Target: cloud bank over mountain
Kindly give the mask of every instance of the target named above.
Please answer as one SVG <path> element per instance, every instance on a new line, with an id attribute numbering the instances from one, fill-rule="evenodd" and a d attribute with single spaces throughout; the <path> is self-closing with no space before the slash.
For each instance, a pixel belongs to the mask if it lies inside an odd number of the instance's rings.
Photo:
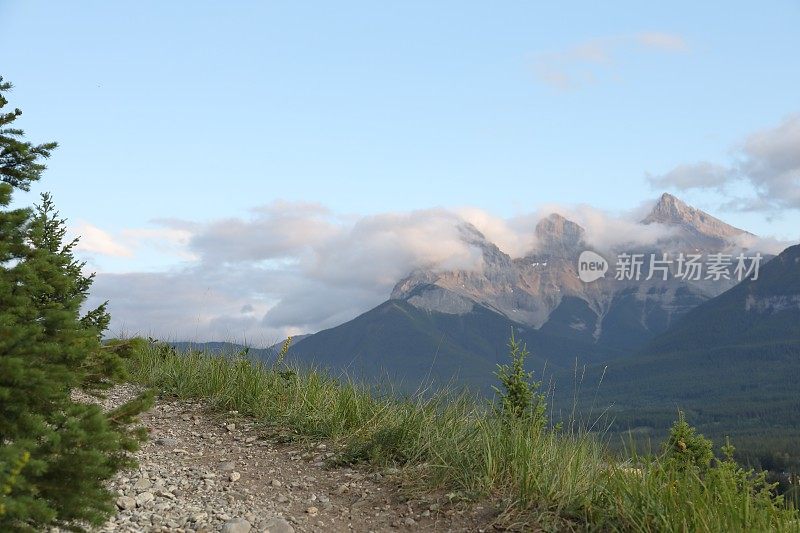
<path id="1" fill-rule="evenodd" d="M 160 221 L 165 237 L 180 231 L 189 233 L 181 254 L 188 259 L 169 272 L 99 273 L 92 294 L 92 301 L 111 300 L 112 333 L 145 334 L 176 339 L 247 338 L 258 344 L 267 344 L 289 333 L 313 331 L 345 321 L 386 298 L 397 280 L 416 268 L 480 270 L 482 260 L 480 251 L 463 242 L 458 228 L 464 221 L 456 212 L 435 209 L 357 217 L 335 214 L 322 205 L 278 202 L 253 209 L 248 218 L 227 218 L 203 224 L 174 220 Z M 81 251 L 91 254 L 130 254 L 129 231 L 121 232 L 116 243 L 110 233 L 94 227 Z"/>
<path id="2" fill-rule="evenodd" d="M 483 266 L 482 250 L 464 238 L 463 225 L 470 224 L 512 258 L 521 257 L 543 245 L 537 241 L 536 224 L 551 213 L 558 213 L 584 227 L 586 244 L 601 250 L 642 247 L 673 235 L 675 229 L 662 223 L 642 224 L 643 215 L 653 202 L 618 216 L 587 206 L 545 205 L 534 212 L 504 219 L 477 208 L 432 209 L 358 217 L 334 212 L 321 204 L 276 202 L 255 208 L 246 216 L 202 222 L 168 219 L 158 221 L 158 229 L 131 229 L 115 233 L 84 225 L 76 229 L 94 228 L 82 249 L 87 254 L 131 255 L 150 248 L 167 250 L 179 259 L 170 270 L 145 272 L 99 272 L 91 296 L 92 305 L 109 299 L 113 319 L 110 334 L 147 335 L 173 340 L 246 340 L 256 345 L 269 345 L 289 334 L 313 332 L 343 323 L 387 299 L 396 283 L 412 271 L 480 271 Z M 775 253 L 787 243 L 765 241 L 748 235 L 746 245 Z"/>

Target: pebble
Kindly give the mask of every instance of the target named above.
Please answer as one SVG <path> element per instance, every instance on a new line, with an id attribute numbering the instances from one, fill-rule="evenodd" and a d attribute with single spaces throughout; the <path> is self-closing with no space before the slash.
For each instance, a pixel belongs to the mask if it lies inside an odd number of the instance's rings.
<path id="1" fill-rule="evenodd" d="M 264 524 L 264 528 L 263 533 L 294 533 L 294 528 L 284 518 L 276 517 L 269 520 Z"/>
<path id="2" fill-rule="evenodd" d="M 141 478 L 133 485 L 133 489 L 138 492 L 142 492 L 150 488 L 152 484 L 150 480 L 145 478 Z"/>
<path id="3" fill-rule="evenodd" d="M 121 496 L 116 500 L 116 504 L 119 509 L 124 510 L 134 509 L 137 503 L 135 498 L 128 496 Z"/>
<path id="4" fill-rule="evenodd" d="M 236 518 L 238 519 L 229 520 L 222 525 L 221 533 L 249 533 L 252 527 L 250 523 L 246 520 L 242 518 Z"/>
<path id="5" fill-rule="evenodd" d="M 154 494 L 150 492 L 142 492 L 136 496 L 135 500 L 137 507 L 144 507 L 148 503 L 154 500 L 155 498 Z"/>

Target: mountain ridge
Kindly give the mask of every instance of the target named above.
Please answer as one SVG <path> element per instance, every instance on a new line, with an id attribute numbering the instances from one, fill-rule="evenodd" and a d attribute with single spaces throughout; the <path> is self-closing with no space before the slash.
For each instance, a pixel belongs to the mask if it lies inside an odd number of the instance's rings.
<path id="1" fill-rule="evenodd" d="M 577 273 L 578 255 L 591 247 L 584 228 L 560 214 L 553 213 L 539 220 L 533 230 L 538 246 L 521 257 L 511 258 L 474 226 L 466 223 L 458 227 L 465 243 L 479 251 L 483 266 L 472 270 L 416 270 L 396 283 L 388 300 L 351 321 L 299 340 L 291 351 L 298 359 L 340 368 L 357 354 L 369 353 L 369 359 L 361 361 L 375 373 L 374 365 L 383 362 L 385 370 L 400 376 L 414 365 L 404 362 L 439 354 L 443 338 L 449 343 L 444 359 L 455 370 L 483 381 L 490 380 L 498 344 L 503 347 L 512 327 L 522 332 L 538 363 L 547 363 L 557 368 L 635 356 L 640 349 L 691 310 L 735 284 L 731 281 L 687 283 L 677 279 L 617 280 L 611 274 L 592 283 L 583 283 Z M 648 215 L 649 223 L 672 224 L 677 230 L 667 241 L 653 243 L 654 250 L 672 249 L 677 242 L 690 246 L 700 238 L 716 246 L 711 251 L 729 248 L 735 244 L 722 238 L 728 235 L 737 236 L 742 232 L 668 195 L 663 195 Z M 483 339 L 475 338 L 463 325 L 482 332 Z M 488 349 L 482 343 L 491 338 L 494 348 Z M 440 365 L 438 375 L 446 377 L 446 369 Z M 667 218 L 669 212 L 680 218 Z"/>
<path id="2" fill-rule="evenodd" d="M 512 320 L 538 329 L 546 323 L 565 297 L 573 297 L 583 300 L 595 314 L 593 329 L 597 342 L 603 336 L 603 320 L 617 299 L 633 294 L 633 299 L 652 305 L 655 301 L 671 315 L 675 309 L 679 312 L 727 289 L 733 284 L 697 282 L 691 287 L 682 288 L 671 282 L 630 284 L 607 278 L 591 284 L 581 282 L 576 269 L 579 253 L 593 248 L 586 238 L 586 229 L 556 212 L 539 220 L 533 231 L 538 246 L 521 257 L 512 259 L 472 226 L 465 226 L 464 232 L 469 235 L 468 244 L 480 249 L 483 260 L 482 269 L 473 271 L 445 271 L 417 270 L 399 281 L 392 290 L 390 299 L 405 299 L 422 309 L 447 313 L 466 313 L 477 303 L 497 311 Z M 646 225 L 656 223 L 674 227 L 677 234 L 651 244 L 653 251 L 695 250 L 701 244 L 711 251 L 721 251 L 735 245 L 732 240 L 745 233 L 665 193 L 640 223 Z M 682 303 L 672 297 L 680 292 L 690 294 L 690 302 Z M 649 320 L 644 316 L 642 324 Z"/>

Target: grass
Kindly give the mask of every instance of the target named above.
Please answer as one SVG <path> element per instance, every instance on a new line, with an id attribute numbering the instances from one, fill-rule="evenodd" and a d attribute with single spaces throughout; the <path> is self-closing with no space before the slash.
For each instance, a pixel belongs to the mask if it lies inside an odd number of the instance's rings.
<path id="1" fill-rule="evenodd" d="M 163 394 L 185 399 L 205 399 L 214 409 L 233 410 L 274 428 L 287 429 L 304 438 L 329 440 L 342 450 L 341 461 L 366 463 L 377 467 L 396 466 L 406 473 L 411 490 L 443 490 L 466 499 L 489 499 L 505 503 L 504 522 L 523 529 L 537 527 L 545 530 L 662 532 L 800 531 L 800 517 L 754 478 L 728 462 L 716 461 L 709 470 L 679 469 L 663 457 L 631 457 L 627 462 L 615 459 L 602 441 L 573 426 L 566 429 L 539 428 L 523 421 L 499 417 L 483 403 L 470 397 L 442 394 L 402 398 L 353 383 L 332 379 L 322 372 L 254 362 L 242 356 L 223 357 L 199 352 L 178 353 L 166 346 L 140 341 L 130 360 L 132 379 Z"/>

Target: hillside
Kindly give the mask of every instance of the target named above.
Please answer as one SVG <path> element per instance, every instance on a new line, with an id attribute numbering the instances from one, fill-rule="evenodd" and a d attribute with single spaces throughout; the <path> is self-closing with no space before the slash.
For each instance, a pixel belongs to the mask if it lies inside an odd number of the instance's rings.
<path id="1" fill-rule="evenodd" d="M 680 407 L 690 412 L 702 430 L 718 437 L 728 434 L 741 443 L 762 448 L 774 438 L 776 451 L 791 453 L 796 463 L 800 458 L 800 448 L 796 444 L 800 422 L 800 398 L 796 393 L 796 385 L 800 380 L 800 245 L 789 248 L 762 267 L 758 280 L 746 280 L 730 290 L 690 311 L 667 331 L 654 339 L 632 359 L 611 361 L 606 368 L 590 368 L 586 380 L 588 388 L 583 399 L 584 404 L 611 405 L 615 431 L 634 429 L 658 435 L 674 416 L 675 410 Z M 595 387 L 604 373 L 603 384 Z M 570 402 L 566 394 L 562 403 Z"/>
<path id="2" fill-rule="evenodd" d="M 422 310 L 402 300 L 390 300 L 344 324 L 318 333 L 300 341 L 290 349 L 288 359 L 329 369 L 336 375 L 342 372 L 349 376 L 370 381 L 389 381 L 403 389 L 414 389 L 421 384 L 433 379 L 440 387 L 452 381 L 456 386 L 467 385 L 487 389 L 497 364 L 505 359 L 505 349 L 512 327 L 520 338 L 536 348 L 536 356 L 530 360 L 530 367 L 540 371 L 560 355 L 566 345 L 573 354 L 591 347 L 589 343 L 555 333 L 548 335 L 508 319 L 502 315 L 477 304 L 469 313 L 451 314 Z"/>
<path id="3" fill-rule="evenodd" d="M 787 249 L 763 267 L 758 280 L 746 280 L 718 297 L 699 306 L 688 313 L 666 332 L 653 340 L 642 352 L 651 355 L 706 351 L 710 349 L 746 351 L 753 347 L 787 344 L 791 346 L 800 342 L 800 244 Z"/>

